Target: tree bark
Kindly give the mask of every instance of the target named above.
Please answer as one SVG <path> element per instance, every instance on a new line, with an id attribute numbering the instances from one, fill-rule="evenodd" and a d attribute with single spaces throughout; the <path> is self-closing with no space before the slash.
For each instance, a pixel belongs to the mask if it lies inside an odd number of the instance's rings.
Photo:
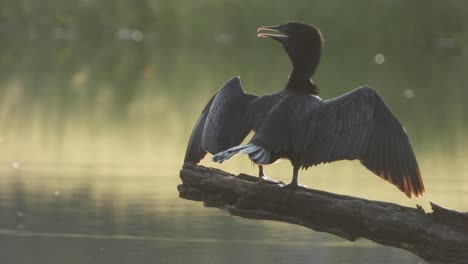
<path id="1" fill-rule="evenodd" d="M 292 191 L 284 189 L 278 184 L 264 182 L 258 183 L 258 177 L 242 174 L 236 176 L 220 170 L 186 163 L 180 172 L 180 177 L 183 183 L 178 186 L 179 196 L 185 199 L 197 201 L 203 201 L 205 206 L 216 207 L 227 210 L 232 215 L 253 219 L 273 220 L 296 224 L 318 231 L 330 233 L 352 241 L 360 237 L 368 239 L 380 244 L 399 248 L 410 251 L 431 263 L 468 263 L 468 214 L 446 209 L 431 202 L 433 212 L 427 213 L 420 207 L 414 208 L 406 207 L 395 204 L 330 193 L 322 191 L 304 188 Z"/>

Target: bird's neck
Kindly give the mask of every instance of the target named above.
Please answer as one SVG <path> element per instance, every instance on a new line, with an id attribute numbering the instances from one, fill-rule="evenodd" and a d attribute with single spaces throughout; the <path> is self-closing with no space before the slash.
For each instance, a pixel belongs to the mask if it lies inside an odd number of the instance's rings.
<path id="1" fill-rule="evenodd" d="M 319 93 L 319 89 L 318 88 L 314 83 L 311 78 L 312 74 L 309 74 L 303 71 L 293 68 L 289 76 L 286 88 L 288 90 L 303 92 L 310 93 L 316 95 L 320 94 Z"/>
<path id="2" fill-rule="evenodd" d="M 319 91 L 318 87 L 314 84 L 311 78 L 314 74 L 319 64 L 321 55 L 321 48 L 319 47 L 316 49 L 311 49 L 304 52 L 297 52 L 287 50 L 288 55 L 290 58 L 293 68 L 290 74 L 286 88 L 287 89 L 309 93 L 316 95 L 318 95 Z"/>

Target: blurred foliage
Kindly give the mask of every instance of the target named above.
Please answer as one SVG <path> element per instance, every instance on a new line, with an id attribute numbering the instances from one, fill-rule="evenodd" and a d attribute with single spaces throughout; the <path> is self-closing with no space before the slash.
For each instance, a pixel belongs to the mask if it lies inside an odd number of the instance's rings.
<path id="1" fill-rule="evenodd" d="M 464 174 L 468 169 L 466 162 L 468 110 L 464 102 L 468 96 L 468 0 L 360 0 L 299 0 L 291 2 L 280 0 L 235 1 L 231 0 L 40 0 L 2 0 L 0 13 L 0 169 L 8 168 L 12 175 L 0 178 L 0 229 L 25 231 L 27 236 L 11 237 L 4 233 L 0 243 L 8 254 L 0 254 L 6 264 L 18 260 L 51 263 L 54 258 L 67 259 L 68 263 L 80 263 L 89 256 L 105 256 L 98 249 L 105 240 L 107 258 L 119 261 L 130 256 L 131 262 L 164 256 L 168 263 L 198 256 L 200 263 L 237 261 L 241 253 L 247 259 L 268 263 L 284 255 L 306 258 L 325 255 L 324 260 L 334 256 L 345 256 L 337 262 L 361 263 L 371 256 L 383 261 L 399 257 L 401 252 L 376 253 L 377 248 L 355 247 L 345 253 L 346 246 L 310 246 L 310 233 L 304 231 L 285 232 L 284 227 L 269 229 L 265 223 L 249 225 L 226 215 L 220 216 L 199 208 L 177 211 L 186 204 L 177 198 L 174 187 L 190 131 L 203 106 L 224 81 L 235 74 L 241 76 L 246 91 L 255 94 L 271 93 L 283 87 L 290 69 L 288 59 L 276 42 L 255 38 L 258 26 L 277 24 L 287 21 L 301 21 L 319 26 L 325 36 L 325 47 L 321 64 L 314 81 L 320 86 L 322 98 L 331 98 L 364 84 L 375 87 L 405 126 L 418 156 L 430 199 L 453 208 L 463 208 L 466 204 L 467 185 Z M 375 199 L 395 198 L 398 203 L 409 202 L 389 185 L 381 182 L 358 164 L 342 162 L 335 167 L 321 166 L 310 171 L 310 186 Z M 295 242 L 300 236 L 306 245 L 285 246 L 280 238 L 278 250 L 272 250 L 272 244 L 258 245 L 222 241 L 227 238 L 278 240 L 283 233 Z M 255 172 L 246 159 L 237 159 L 221 167 L 229 171 Z M 268 172 L 289 180 L 290 165 L 275 164 Z M 104 238 L 108 234 L 156 239 L 149 243 Z M 148 179 L 134 177 L 145 164 L 150 164 Z M 131 164 L 132 170 L 124 178 L 112 178 L 125 170 L 120 164 Z M 101 178 L 81 171 L 100 171 L 105 165 L 110 167 Z M 208 245 L 186 241 L 186 237 L 213 241 Z M 81 169 L 77 178 L 70 177 L 73 165 Z M 44 234 L 44 244 L 27 234 Z M 68 233 L 84 235 L 79 239 L 66 237 Z M 317 243 L 328 242 L 332 239 L 318 237 Z M 54 233 L 64 233 L 63 237 L 54 237 Z M 175 235 L 173 242 L 163 240 Z M 61 175 L 52 178 L 51 171 Z M 172 258 L 163 255 L 172 252 Z M 215 253 L 218 259 L 209 258 Z"/>
<path id="2" fill-rule="evenodd" d="M 446 135 L 444 142 L 458 140 L 461 136 L 468 111 L 463 103 L 468 93 L 463 85 L 467 82 L 467 23 L 468 3 L 464 1 L 438 1 L 368 0 L 356 2 L 336 0 L 328 1 L 295 1 L 293 5 L 279 0 L 236 1 L 224 0 L 220 1 L 206 0 L 195 1 L 169 0 L 150 1 L 94 0 L 58 1 L 3 0 L 0 12 L 0 68 L 0 129 L 6 133 L 29 132 L 35 122 L 61 140 L 68 129 L 84 130 L 93 135 L 104 135 L 118 127 L 122 129 L 151 129 L 162 134 L 169 132 L 163 124 L 175 117 L 187 124 L 183 126 L 185 138 L 200 109 L 216 89 L 231 75 L 240 75 L 247 91 L 257 94 L 269 93 L 279 89 L 284 85 L 290 66 L 286 57 L 276 43 L 256 38 L 256 28 L 261 25 L 276 24 L 291 20 L 301 21 L 319 26 L 324 33 L 326 44 L 321 66 L 315 79 L 321 89 L 323 98 L 333 97 L 364 84 L 371 85 L 379 91 L 412 133 L 429 135 L 418 139 L 428 141 L 436 136 L 437 128 L 444 127 L 453 132 Z M 374 56 L 384 54 L 385 62 L 381 64 L 374 63 Z M 403 96 L 407 90 L 415 97 L 407 98 Z"/>

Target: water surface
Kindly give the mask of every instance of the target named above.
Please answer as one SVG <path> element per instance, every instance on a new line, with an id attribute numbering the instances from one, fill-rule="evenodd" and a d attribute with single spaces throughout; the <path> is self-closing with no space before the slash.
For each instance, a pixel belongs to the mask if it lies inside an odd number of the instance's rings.
<path id="1" fill-rule="evenodd" d="M 256 38 L 256 27 L 298 19 L 319 26 L 326 40 L 322 62 L 314 80 L 321 89 L 322 98 L 331 98 L 361 85 L 374 86 L 405 126 L 419 161 L 426 189 L 424 198 L 409 200 L 394 187 L 370 173 L 357 162 L 343 162 L 319 166 L 300 172 L 300 182 L 311 187 L 338 193 L 414 206 L 420 204 L 427 209 L 429 201 L 461 211 L 468 211 L 468 187 L 466 162 L 468 110 L 465 105 L 467 76 L 467 4 L 461 1 L 419 3 L 403 1 L 362 1 L 358 4 L 345 1 L 298 1 L 294 6 L 280 1 L 253 1 L 243 4 L 226 1 L 211 1 L 160 1 L 120 2 L 79 1 L 62 5 L 55 1 L 46 1 L 56 9 L 26 1 L 11 1 L 0 10 L 0 66 L 0 241 L 0 263 L 375 263 L 420 263 L 420 259 L 410 253 L 361 240 L 353 243 L 331 235 L 288 224 L 241 219 L 198 203 L 179 199 L 176 187 L 188 137 L 202 107 L 225 80 L 239 74 L 247 91 L 256 94 L 270 93 L 283 87 L 290 67 L 282 48 L 272 41 Z M 257 169 L 244 157 L 237 157 L 219 166 L 206 159 L 201 163 L 235 173 L 243 172 L 255 175 Z M 286 161 L 266 167 L 266 173 L 274 178 L 289 182 L 292 169 Z"/>

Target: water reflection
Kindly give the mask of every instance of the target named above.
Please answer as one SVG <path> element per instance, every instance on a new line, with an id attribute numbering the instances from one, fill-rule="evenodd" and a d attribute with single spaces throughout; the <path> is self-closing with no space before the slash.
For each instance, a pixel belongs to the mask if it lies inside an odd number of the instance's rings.
<path id="1" fill-rule="evenodd" d="M 265 221 L 254 221 L 231 217 L 218 209 L 204 208 L 199 204 L 168 197 L 164 191 L 173 183 L 155 180 L 152 174 L 136 176 L 132 175 L 121 175 L 109 181 L 108 176 L 94 174 L 88 175 L 82 171 L 76 175 L 43 175 L 38 178 L 28 173 L 12 175 L 2 178 L 2 186 L 10 187 L 2 193 L 0 208 L 0 246 L 4 249 L 0 255 L 0 261 L 7 263 L 17 263 L 22 262 L 49 263 L 59 259 L 66 259 L 68 263 L 80 263 L 84 260 L 103 261 L 125 260 L 134 263 L 146 263 L 151 260 L 160 263 L 181 263 L 185 262 L 200 263 L 237 263 L 241 261 L 253 261 L 263 263 L 280 263 L 317 261 L 335 263 L 353 261 L 357 263 L 378 257 L 397 262 L 414 261 L 418 259 L 409 253 L 394 249 L 378 247 L 367 241 L 352 243 L 330 235 L 312 232 L 302 227 Z M 128 193 L 135 181 L 141 183 L 135 191 Z"/>
<path id="2" fill-rule="evenodd" d="M 320 1 L 296 1 L 293 6 L 282 1 L 258 0 L 247 3 L 224 1 L 113 1 L 106 4 L 95 1 L 46 1 L 57 10 L 47 13 L 42 4 L 19 0 L 6 2 L 0 13 L 0 143 L 0 263 L 100 262 L 123 262 L 202 263 L 274 262 L 369 263 L 382 262 L 404 263 L 418 261 L 411 254 L 366 242 L 348 243 L 332 236 L 289 225 L 233 218 L 221 211 L 178 199 L 175 187 L 179 182 L 178 174 L 191 128 L 206 101 L 229 76 L 240 75 L 246 90 L 254 94 L 270 93 L 283 87 L 290 66 L 287 58 L 276 43 L 257 40 L 255 31 L 258 26 L 275 24 L 290 20 L 298 20 L 320 26 L 326 40 L 323 59 L 315 80 L 321 89 L 322 98 L 332 98 L 364 83 L 375 88 L 405 125 L 420 163 L 427 192 L 421 200 L 409 200 L 395 188 L 376 177 L 354 161 L 315 167 L 301 174 L 301 183 L 319 189 L 413 206 L 417 203 L 427 205 L 429 201 L 467 212 L 468 190 L 466 154 L 468 110 L 465 104 L 468 63 L 465 28 L 468 5 L 461 1 L 440 2 L 374 1 L 324 3 Z M 217 167 L 233 172 L 257 173 L 247 159 L 239 157 Z M 288 163 L 279 163 L 265 168 L 270 177 L 286 181 L 290 179 L 291 169 Z M 203 165 L 215 166 L 207 159 Z"/>

